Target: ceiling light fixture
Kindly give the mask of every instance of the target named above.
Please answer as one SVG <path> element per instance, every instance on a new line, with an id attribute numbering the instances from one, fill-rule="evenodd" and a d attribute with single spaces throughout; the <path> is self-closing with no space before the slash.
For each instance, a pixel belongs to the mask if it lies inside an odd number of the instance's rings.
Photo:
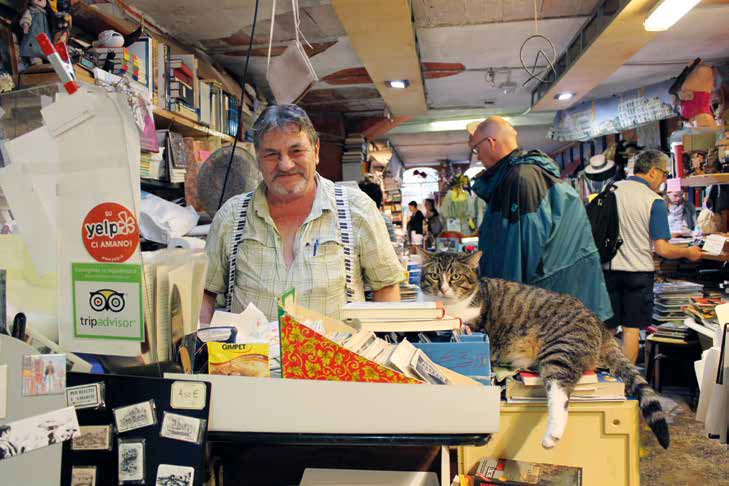
<path id="1" fill-rule="evenodd" d="M 652 9 L 644 23 L 644 27 L 646 31 L 666 31 L 701 1 L 699 0 L 662 0 Z"/>
<path id="2" fill-rule="evenodd" d="M 385 81 L 386 86 L 396 89 L 403 89 L 407 88 L 410 84 L 409 80 L 405 79 L 401 80 L 391 80 Z"/>
<path id="3" fill-rule="evenodd" d="M 561 101 L 566 101 L 574 97 L 575 93 L 569 92 L 561 92 L 563 93 L 558 93 L 555 97 L 556 100 Z"/>

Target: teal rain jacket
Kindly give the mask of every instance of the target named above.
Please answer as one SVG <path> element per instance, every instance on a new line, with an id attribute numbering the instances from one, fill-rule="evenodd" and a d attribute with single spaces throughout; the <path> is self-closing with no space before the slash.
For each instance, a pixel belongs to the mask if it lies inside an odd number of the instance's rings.
<path id="1" fill-rule="evenodd" d="M 473 190 L 487 205 L 479 233 L 479 247 L 483 253 L 480 262 L 480 272 L 482 276 L 516 281 L 571 295 L 579 299 L 604 322 L 613 314 L 590 224 L 582 201 L 574 189 L 561 179 L 556 163 L 543 152 L 517 149 L 497 163 L 494 167 L 481 173 L 474 181 Z"/>

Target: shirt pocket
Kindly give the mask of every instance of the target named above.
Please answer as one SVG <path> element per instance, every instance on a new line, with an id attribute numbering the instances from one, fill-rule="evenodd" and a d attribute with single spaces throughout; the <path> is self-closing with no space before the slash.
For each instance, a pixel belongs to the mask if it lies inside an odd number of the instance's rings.
<path id="1" fill-rule="evenodd" d="M 274 248 L 270 248 L 258 239 L 245 238 L 239 243 L 238 250 L 238 254 L 236 262 L 236 286 L 245 294 L 253 294 L 253 295 L 273 289 L 277 271 L 276 256 L 276 252 Z"/>
<path id="2" fill-rule="evenodd" d="M 345 274 L 343 245 L 336 239 L 330 237 L 325 239 L 320 239 L 316 245 L 316 255 L 312 254 L 306 261 L 311 277 L 311 299 L 322 304 L 326 311 L 325 313 L 330 314 L 343 304 L 345 292 Z"/>

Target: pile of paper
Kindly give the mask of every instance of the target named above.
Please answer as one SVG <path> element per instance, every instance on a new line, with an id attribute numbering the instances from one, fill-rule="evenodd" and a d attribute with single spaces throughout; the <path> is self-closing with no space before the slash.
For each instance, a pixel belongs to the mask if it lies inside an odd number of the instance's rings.
<path id="1" fill-rule="evenodd" d="M 150 346 L 150 358 L 152 362 L 169 360 L 173 357 L 172 348 L 176 348 L 183 336 L 197 330 L 208 264 L 208 259 L 203 251 L 183 249 L 165 249 L 160 251 L 142 253 L 144 273 L 143 278 L 143 294 L 145 326 Z"/>

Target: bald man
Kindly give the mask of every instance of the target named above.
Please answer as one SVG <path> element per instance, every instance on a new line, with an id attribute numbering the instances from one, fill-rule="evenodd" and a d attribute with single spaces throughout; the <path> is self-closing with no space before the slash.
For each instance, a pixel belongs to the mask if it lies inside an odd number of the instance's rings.
<path id="1" fill-rule="evenodd" d="M 485 168 L 476 178 L 472 186 L 475 193 L 488 204 L 480 228 L 479 248 L 483 251 L 479 268 L 482 276 L 516 281 L 571 295 L 579 299 L 603 321 L 611 317 L 612 311 L 597 250 L 583 203 L 574 189 L 561 179 L 557 163 L 539 150 L 526 151 L 518 148 L 517 131 L 501 117 L 489 117 L 479 125 L 469 139 L 469 146 Z"/>

